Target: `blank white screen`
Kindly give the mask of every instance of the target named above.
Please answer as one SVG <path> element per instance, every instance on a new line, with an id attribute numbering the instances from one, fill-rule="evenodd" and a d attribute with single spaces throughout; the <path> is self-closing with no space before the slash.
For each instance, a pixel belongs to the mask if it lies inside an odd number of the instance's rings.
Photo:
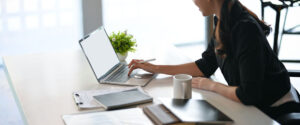
<path id="1" fill-rule="evenodd" d="M 106 33 L 104 29 L 98 29 L 87 38 L 81 42 L 82 47 L 94 71 L 96 75 L 97 79 L 101 77 L 103 75 L 114 66 L 119 63 L 118 57 L 117 56 L 114 50 Z"/>

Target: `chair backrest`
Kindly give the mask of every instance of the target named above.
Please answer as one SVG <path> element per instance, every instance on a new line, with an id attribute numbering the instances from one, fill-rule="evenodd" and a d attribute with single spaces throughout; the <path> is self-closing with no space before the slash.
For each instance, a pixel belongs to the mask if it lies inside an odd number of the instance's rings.
<path id="1" fill-rule="evenodd" d="M 300 3 L 297 5 L 294 4 L 300 2 L 300 0 L 278 0 L 290 6 L 299 6 Z"/>
<path id="2" fill-rule="evenodd" d="M 299 125 L 300 123 L 300 113 L 290 113 L 286 114 L 282 116 L 281 116 L 277 119 L 279 123 L 280 122 L 281 124 L 288 125 L 297 125 L 297 124 Z"/>

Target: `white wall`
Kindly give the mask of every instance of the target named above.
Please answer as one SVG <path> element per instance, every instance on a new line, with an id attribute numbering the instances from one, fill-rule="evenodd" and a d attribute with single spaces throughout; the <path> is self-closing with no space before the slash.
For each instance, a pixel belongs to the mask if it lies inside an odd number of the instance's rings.
<path id="1" fill-rule="evenodd" d="M 107 29 L 109 33 L 113 31 L 116 31 L 128 29 L 128 32 L 134 35 L 138 42 L 169 42 L 174 44 L 178 44 L 188 42 L 199 42 L 204 40 L 204 18 L 197 8 L 194 4 L 192 0 L 130 0 L 103 0 L 103 13 L 104 25 Z"/>
<path id="2" fill-rule="evenodd" d="M 0 0 L 0 56 L 7 55 L 16 54 L 33 53 L 51 51 L 57 51 L 59 50 L 76 48 L 78 44 L 78 40 L 82 35 L 81 3 L 81 0 Z"/>

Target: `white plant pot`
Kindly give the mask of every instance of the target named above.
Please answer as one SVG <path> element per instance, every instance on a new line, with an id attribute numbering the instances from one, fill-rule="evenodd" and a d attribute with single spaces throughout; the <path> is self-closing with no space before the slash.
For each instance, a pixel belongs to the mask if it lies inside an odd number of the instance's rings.
<path id="1" fill-rule="evenodd" d="M 119 53 L 117 53 L 117 55 L 119 59 L 121 62 L 125 62 L 126 59 L 128 55 L 128 53 L 126 53 L 123 55 Z"/>

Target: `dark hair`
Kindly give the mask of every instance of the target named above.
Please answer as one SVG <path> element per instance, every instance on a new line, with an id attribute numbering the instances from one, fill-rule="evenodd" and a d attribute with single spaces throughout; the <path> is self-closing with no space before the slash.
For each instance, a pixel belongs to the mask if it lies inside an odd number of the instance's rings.
<path id="1" fill-rule="evenodd" d="M 222 56 L 227 55 L 225 56 L 231 55 L 231 51 L 232 51 L 230 47 L 232 46 L 230 44 L 231 36 L 230 19 L 229 4 L 232 1 L 233 3 L 232 5 L 236 2 L 241 5 L 244 10 L 248 11 L 249 14 L 258 22 L 267 37 L 271 31 L 270 25 L 267 25 L 264 21 L 259 19 L 256 14 L 251 11 L 239 2 L 238 0 L 224 0 L 224 2 L 221 9 L 221 13 L 219 21 L 219 34 L 220 42 L 219 44 L 221 45 L 220 49 L 217 49 L 217 54 Z"/>

